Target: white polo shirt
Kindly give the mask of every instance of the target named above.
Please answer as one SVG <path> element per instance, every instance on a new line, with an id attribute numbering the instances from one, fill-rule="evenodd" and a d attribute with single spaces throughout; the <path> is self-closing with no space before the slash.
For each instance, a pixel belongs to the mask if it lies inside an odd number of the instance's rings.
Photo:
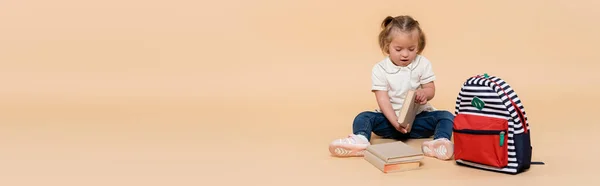
<path id="1" fill-rule="evenodd" d="M 406 96 L 407 90 L 414 90 L 421 88 L 421 84 L 425 84 L 435 80 L 436 76 L 433 72 L 431 62 L 423 56 L 417 55 L 414 61 L 406 67 L 401 67 L 396 65 L 387 57 L 373 66 L 372 73 L 372 90 L 380 90 L 387 91 L 393 108 L 397 115 L 398 115 Z M 419 107 L 417 113 L 424 111 L 432 111 L 436 109 L 428 102 L 428 103 Z"/>

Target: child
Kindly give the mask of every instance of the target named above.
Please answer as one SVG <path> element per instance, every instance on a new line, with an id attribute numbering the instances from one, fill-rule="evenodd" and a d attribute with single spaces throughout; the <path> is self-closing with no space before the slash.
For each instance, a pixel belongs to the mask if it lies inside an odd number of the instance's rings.
<path id="1" fill-rule="evenodd" d="M 421 54 L 426 45 L 424 33 L 421 29 L 418 22 L 409 16 L 401 16 L 395 17 L 387 16 L 382 23 L 382 29 L 379 35 L 379 44 L 382 51 L 389 56 L 372 67 L 372 88 L 380 110 L 372 111 L 364 111 L 356 116 L 353 123 L 353 133 L 346 138 L 334 140 L 329 146 L 329 150 L 333 155 L 342 156 L 362 156 L 365 149 L 369 145 L 372 132 L 381 137 L 394 139 L 423 138 L 428 138 L 433 135 L 434 140 L 423 142 L 421 149 L 425 155 L 443 160 L 449 160 L 453 154 L 453 143 L 449 140 L 451 139 L 454 116 L 450 111 L 437 110 L 428 102 L 434 97 L 435 93 L 434 75 L 430 61 Z M 416 90 L 416 102 L 420 104 L 413 125 L 411 132 L 407 133 L 405 129 L 401 127 L 397 121 L 397 116 L 402 106 L 406 94 L 409 89 Z"/>

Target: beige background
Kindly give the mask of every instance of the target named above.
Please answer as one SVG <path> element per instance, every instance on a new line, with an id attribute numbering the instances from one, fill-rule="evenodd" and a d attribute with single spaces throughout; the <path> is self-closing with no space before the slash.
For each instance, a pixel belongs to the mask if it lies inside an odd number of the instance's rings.
<path id="1" fill-rule="evenodd" d="M 321 185 L 343 185 L 456 184 L 464 180 L 468 185 L 559 184 L 596 185 L 597 160 L 598 120 L 594 117 L 599 99 L 598 56 L 600 3 L 594 0 L 554 1 L 429 1 L 382 0 L 378 1 L 277 1 L 273 0 L 237 1 L 129 0 L 81 1 L 3 0 L 0 6 L 0 185 Z M 384 175 L 361 158 L 334 158 L 329 156 L 327 146 L 330 141 L 350 134 L 352 120 L 358 112 L 376 108 L 375 99 L 369 90 L 371 66 L 383 58 L 376 41 L 380 22 L 386 15 L 410 14 L 420 21 L 429 39 L 425 54 L 432 62 L 438 78 L 435 106 L 451 111 L 462 81 L 474 74 L 486 72 L 507 79 L 524 102 L 531 124 L 535 160 L 544 161 L 547 165 L 534 167 L 528 172 L 515 176 L 478 171 L 427 158 L 422 170 Z M 417 148 L 419 140 L 408 142 Z"/>

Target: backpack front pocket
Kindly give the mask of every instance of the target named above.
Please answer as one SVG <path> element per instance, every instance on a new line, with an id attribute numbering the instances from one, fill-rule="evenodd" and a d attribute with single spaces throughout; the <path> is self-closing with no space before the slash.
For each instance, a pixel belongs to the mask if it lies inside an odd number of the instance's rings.
<path id="1" fill-rule="evenodd" d="M 455 159 L 460 159 L 491 166 L 500 168 L 505 167 L 508 163 L 508 147 L 507 143 L 508 137 L 508 120 L 474 115 L 470 115 L 458 114 L 455 119 L 455 125 L 453 130 L 454 134 L 455 152 Z"/>

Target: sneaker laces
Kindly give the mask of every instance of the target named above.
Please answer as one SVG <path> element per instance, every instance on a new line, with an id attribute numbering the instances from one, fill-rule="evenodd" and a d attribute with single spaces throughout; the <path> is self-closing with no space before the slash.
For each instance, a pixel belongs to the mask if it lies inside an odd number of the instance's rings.
<path id="1" fill-rule="evenodd" d="M 344 144 L 359 144 L 359 140 L 358 138 L 357 140 L 358 136 L 353 135 L 349 135 L 345 138 L 338 139 L 338 142 Z"/>

